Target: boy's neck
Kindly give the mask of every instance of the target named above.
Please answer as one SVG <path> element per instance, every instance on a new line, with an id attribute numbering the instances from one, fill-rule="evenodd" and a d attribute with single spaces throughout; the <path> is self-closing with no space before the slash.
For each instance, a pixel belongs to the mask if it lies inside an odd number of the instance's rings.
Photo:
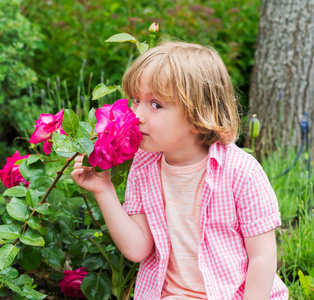
<path id="1" fill-rule="evenodd" d="M 192 149 L 185 149 L 178 153 L 179 152 L 173 153 L 165 153 L 164 151 L 164 154 L 166 161 L 169 165 L 178 166 L 183 166 L 195 164 L 204 159 L 204 157 L 208 155 L 208 149 L 209 147 L 207 145 Z"/>

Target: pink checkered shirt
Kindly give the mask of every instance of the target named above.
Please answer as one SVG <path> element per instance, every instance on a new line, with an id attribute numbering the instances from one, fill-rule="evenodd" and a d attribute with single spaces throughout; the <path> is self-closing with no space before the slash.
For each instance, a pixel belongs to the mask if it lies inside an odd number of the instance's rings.
<path id="1" fill-rule="evenodd" d="M 261 234 L 273 229 L 281 224 L 277 200 L 274 192 L 260 164 L 250 155 L 246 153 L 234 144 L 224 145 L 218 143 L 210 146 L 206 175 L 202 191 L 201 208 L 201 239 L 198 249 L 199 268 L 203 276 L 208 299 L 217 300 L 239 300 L 243 298 L 248 262 L 248 257 L 244 245 L 244 238 Z M 129 175 L 125 199 L 124 208 L 129 215 L 136 214 L 146 214 L 155 244 L 154 248 L 145 260 L 141 262 L 135 289 L 135 300 L 153 300 L 160 299 L 170 253 L 170 242 L 162 194 L 159 161 L 162 153 L 139 151 L 135 157 Z M 288 299 L 288 289 L 276 274 L 270 299 L 283 300 Z"/>

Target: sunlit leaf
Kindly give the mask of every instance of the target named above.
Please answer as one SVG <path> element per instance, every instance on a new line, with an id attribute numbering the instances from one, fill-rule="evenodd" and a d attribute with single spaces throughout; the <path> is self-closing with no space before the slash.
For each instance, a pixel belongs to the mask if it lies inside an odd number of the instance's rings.
<path id="1" fill-rule="evenodd" d="M 37 206 L 35 208 L 36 211 L 42 214 L 50 214 L 54 212 L 54 210 L 51 206 L 46 203 L 42 203 L 44 204 L 40 204 Z"/>
<path id="2" fill-rule="evenodd" d="M 11 244 L 4 244 L 0 249 L 0 270 L 3 271 L 4 269 L 12 264 L 15 258 L 19 251 L 19 248 L 16 247 Z"/>
<path id="3" fill-rule="evenodd" d="M 120 33 L 112 36 L 106 40 L 104 41 L 107 42 L 131 42 L 135 43 L 137 40 L 136 38 L 129 34 L 125 33 Z"/>
<path id="4" fill-rule="evenodd" d="M 81 138 L 73 140 L 73 144 L 75 147 L 77 152 L 84 153 L 86 153 L 88 157 L 91 153 L 92 153 L 94 149 L 94 145 L 92 141 L 89 139 L 82 137 L 84 138 Z"/>
<path id="5" fill-rule="evenodd" d="M 19 285 L 23 285 L 27 284 L 28 285 L 32 285 L 34 281 L 34 279 L 30 277 L 26 274 L 22 274 L 15 280 L 15 284 Z"/>
<path id="6" fill-rule="evenodd" d="M 27 193 L 27 188 L 25 187 L 20 186 L 17 186 L 10 188 L 5 191 L 3 195 L 5 196 L 16 197 L 25 197 L 26 191 Z"/>
<path id="7" fill-rule="evenodd" d="M 103 97 L 108 94 L 112 93 L 116 91 L 116 87 L 115 86 L 111 86 L 109 87 L 102 83 L 100 83 L 95 87 L 93 91 L 93 95 L 92 100 L 96 100 L 100 98 L 101 97 Z"/>
<path id="8" fill-rule="evenodd" d="M 9 277 L 9 278 L 14 279 L 17 277 L 18 277 L 19 272 L 18 271 L 18 270 L 10 266 L 6 268 L 0 273 L 3 275 L 5 275 Z"/>
<path id="9" fill-rule="evenodd" d="M 0 238 L 5 239 L 15 239 L 19 237 L 21 233 L 21 227 L 17 225 L 13 224 L 8 224 L 10 225 L 0 225 Z"/>
<path id="10" fill-rule="evenodd" d="M 33 208 L 38 204 L 40 200 L 39 198 L 36 190 L 28 189 L 26 193 L 26 200 L 30 207 Z"/>
<path id="11" fill-rule="evenodd" d="M 63 128 L 64 130 L 69 136 L 74 137 L 75 137 L 77 131 L 79 126 L 79 120 L 75 112 L 70 109 L 65 109 L 64 112 L 62 123 Z"/>
<path id="12" fill-rule="evenodd" d="M 6 209 L 8 213 L 13 219 L 25 222 L 27 219 L 29 215 L 29 213 L 26 205 L 21 202 L 12 202 L 11 200 L 11 202 L 7 204 Z"/>
<path id="13" fill-rule="evenodd" d="M 23 291 L 27 297 L 28 299 L 32 299 L 39 300 L 46 298 L 47 295 L 41 293 L 35 290 L 31 287 L 27 285 L 24 285 L 23 287 Z"/>
<path id="14" fill-rule="evenodd" d="M 91 138 L 91 134 L 93 130 L 93 129 L 90 123 L 86 122 L 79 122 L 79 128 L 76 135 L 76 138 L 79 138 L 84 137 L 89 139 Z"/>
<path id="15" fill-rule="evenodd" d="M 42 236 L 38 235 L 40 234 L 35 233 L 29 229 L 27 229 L 24 234 L 24 235 L 21 236 L 20 239 L 21 242 L 27 245 L 44 247 L 45 243 L 45 241 Z"/>
<path id="16" fill-rule="evenodd" d="M 149 45 L 145 42 L 141 43 L 138 41 L 136 41 L 136 45 L 140 53 L 142 54 L 148 50 L 149 49 Z"/>
<path id="17" fill-rule="evenodd" d="M 34 163 L 38 161 L 39 159 L 40 161 L 40 156 L 36 154 L 37 155 L 30 155 L 27 159 L 27 165 L 33 164 Z"/>

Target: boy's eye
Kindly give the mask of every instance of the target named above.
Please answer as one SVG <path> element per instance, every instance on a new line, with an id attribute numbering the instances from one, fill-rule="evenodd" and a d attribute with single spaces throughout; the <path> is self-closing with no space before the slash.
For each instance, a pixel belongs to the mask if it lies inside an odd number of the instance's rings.
<path id="1" fill-rule="evenodd" d="M 138 104 L 139 102 L 139 101 L 133 98 L 132 100 L 132 104 Z"/>
<path id="2" fill-rule="evenodd" d="M 154 101 L 152 104 L 152 108 L 155 109 L 159 109 L 163 107 L 158 103 L 159 102 Z"/>

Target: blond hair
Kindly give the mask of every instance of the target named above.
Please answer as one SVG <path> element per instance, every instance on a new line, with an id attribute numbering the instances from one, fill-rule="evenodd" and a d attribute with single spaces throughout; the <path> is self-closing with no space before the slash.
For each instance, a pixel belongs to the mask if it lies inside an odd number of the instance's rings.
<path id="1" fill-rule="evenodd" d="M 147 51 L 136 59 L 124 75 L 122 83 L 122 87 L 127 96 L 134 99 L 139 94 L 140 86 L 140 77 L 145 70 L 145 76 L 149 76 L 150 88 L 152 92 L 158 100 L 169 102 L 176 102 L 183 110 L 188 121 L 193 124 L 200 134 L 201 142 L 206 145 L 210 145 L 217 142 L 227 144 L 235 140 L 238 136 L 240 120 L 238 109 L 238 102 L 234 88 L 226 68 L 220 56 L 214 49 L 205 47 L 200 45 L 181 42 L 165 42 Z"/>

